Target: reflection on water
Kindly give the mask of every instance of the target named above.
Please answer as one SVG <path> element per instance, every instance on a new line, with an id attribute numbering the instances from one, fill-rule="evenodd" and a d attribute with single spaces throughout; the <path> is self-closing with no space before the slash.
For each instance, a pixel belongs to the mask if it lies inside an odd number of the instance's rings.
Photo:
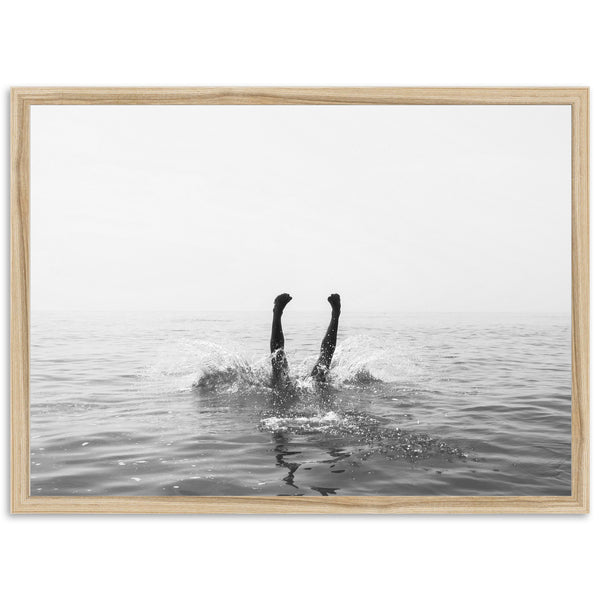
<path id="1" fill-rule="evenodd" d="M 288 470 L 282 480 L 297 491 L 287 490 L 288 495 L 305 495 L 293 481 L 297 469 L 312 470 L 315 463 L 326 466 L 330 474 L 346 473 L 346 467 L 355 467 L 366 461 L 376 453 L 389 459 L 414 461 L 432 457 L 448 456 L 466 460 L 467 456 L 461 449 L 423 433 L 411 432 L 384 424 L 383 420 L 353 411 L 344 411 L 336 400 L 336 392 L 332 387 L 320 385 L 309 392 L 305 389 L 287 395 L 283 400 L 280 393 L 273 393 L 271 411 L 261 419 L 259 429 L 272 432 L 276 465 Z M 306 460 L 301 448 L 310 444 L 311 449 L 319 448 L 321 456 L 319 460 Z M 335 494 L 339 488 L 313 485 L 311 489 L 323 495 Z M 340 398 L 348 397 L 340 393 Z M 366 388 L 368 394 L 373 390 Z"/>
<path id="2" fill-rule="evenodd" d="M 241 313 L 199 314 L 34 314 L 32 326 L 31 401 L 31 491 L 37 495 L 570 495 L 570 332 L 568 315 L 424 315 L 344 314 L 329 385 L 316 387 L 308 375 L 317 355 L 325 319 L 316 314 L 290 314 L 286 326 L 286 346 L 294 388 L 278 395 L 269 388 L 270 372 L 267 351 L 270 313 Z"/>

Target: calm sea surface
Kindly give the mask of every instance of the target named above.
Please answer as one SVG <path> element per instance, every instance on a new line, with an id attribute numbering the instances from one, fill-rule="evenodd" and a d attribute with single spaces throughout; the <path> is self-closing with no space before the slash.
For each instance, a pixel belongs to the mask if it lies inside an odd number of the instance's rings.
<path id="1" fill-rule="evenodd" d="M 33 313 L 32 323 L 31 366 L 31 494 L 36 495 L 570 495 L 571 387 L 570 325 L 568 315 L 498 314 L 343 314 L 329 388 L 316 390 L 307 375 L 315 362 L 329 314 L 294 311 L 291 305 L 284 315 L 286 350 L 297 391 L 285 403 L 277 402 L 268 386 L 270 369 L 268 352 L 271 313 Z"/>

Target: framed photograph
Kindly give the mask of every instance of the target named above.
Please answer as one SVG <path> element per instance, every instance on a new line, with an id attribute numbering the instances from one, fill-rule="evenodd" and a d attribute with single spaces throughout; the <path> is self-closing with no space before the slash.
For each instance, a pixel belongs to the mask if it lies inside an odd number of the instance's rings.
<path id="1" fill-rule="evenodd" d="M 11 368 L 12 512 L 19 513 L 581 513 L 589 511 L 589 378 L 588 89 L 572 88 L 14 88 L 11 99 Z"/>

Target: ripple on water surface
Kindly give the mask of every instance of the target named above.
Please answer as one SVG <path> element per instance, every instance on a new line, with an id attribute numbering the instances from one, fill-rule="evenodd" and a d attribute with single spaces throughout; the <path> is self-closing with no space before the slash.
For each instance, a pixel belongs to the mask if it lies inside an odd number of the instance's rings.
<path id="1" fill-rule="evenodd" d="M 568 315 L 344 315 L 328 388 L 316 388 L 309 374 L 318 352 L 322 326 L 319 315 L 295 315 L 296 323 L 286 330 L 286 346 L 293 385 L 291 397 L 283 401 L 269 390 L 270 360 L 265 351 L 269 315 L 215 314 L 125 315 L 33 316 L 31 372 L 31 490 L 34 495 L 570 495 L 570 333 Z"/>

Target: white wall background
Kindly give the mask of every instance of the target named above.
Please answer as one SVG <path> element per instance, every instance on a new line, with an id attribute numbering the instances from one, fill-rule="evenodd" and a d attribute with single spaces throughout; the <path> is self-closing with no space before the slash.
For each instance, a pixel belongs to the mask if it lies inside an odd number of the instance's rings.
<path id="1" fill-rule="evenodd" d="M 470 1 L 391 2 L 307 1 L 300 3 L 265 2 L 140 2 L 108 0 L 100 4 L 71 1 L 35 2 L 25 0 L 4 5 L 1 44 L 3 95 L 2 148 L 5 207 L 9 192 L 8 87 L 14 85 L 591 85 L 593 115 L 597 114 L 600 79 L 596 58 L 599 49 L 596 7 L 592 1 L 553 2 L 508 0 L 500 5 Z M 3 451 L 4 510 L 1 518 L 3 595 L 10 598 L 55 598 L 286 597 L 377 598 L 391 596 L 428 598 L 540 598 L 591 597 L 598 590 L 596 549 L 600 531 L 598 503 L 593 499 L 591 516 L 369 517 L 212 517 L 8 516 L 8 343 L 4 343 L 3 376 L 6 403 Z M 8 208 L 4 208 L 4 318 L 0 326 L 8 340 Z M 600 335 L 600 326 L 592 320 L 592 358 Z M 592 359 L 592 404 L 598 370 Z M 597 414 L 593 411 L 592 438 L 599 433 Z M 592 453 L 592 479 L 597 479 L 599 466 Z M 598 264 L 598 245 L 592 244 L 592 265 Z M 592 198 L 592 235 L 598 225 Z M 595 303 L 594 272 L 592 268 L 592 308 Z M 592 182 L 600 170 L 592 169 Z"/>

